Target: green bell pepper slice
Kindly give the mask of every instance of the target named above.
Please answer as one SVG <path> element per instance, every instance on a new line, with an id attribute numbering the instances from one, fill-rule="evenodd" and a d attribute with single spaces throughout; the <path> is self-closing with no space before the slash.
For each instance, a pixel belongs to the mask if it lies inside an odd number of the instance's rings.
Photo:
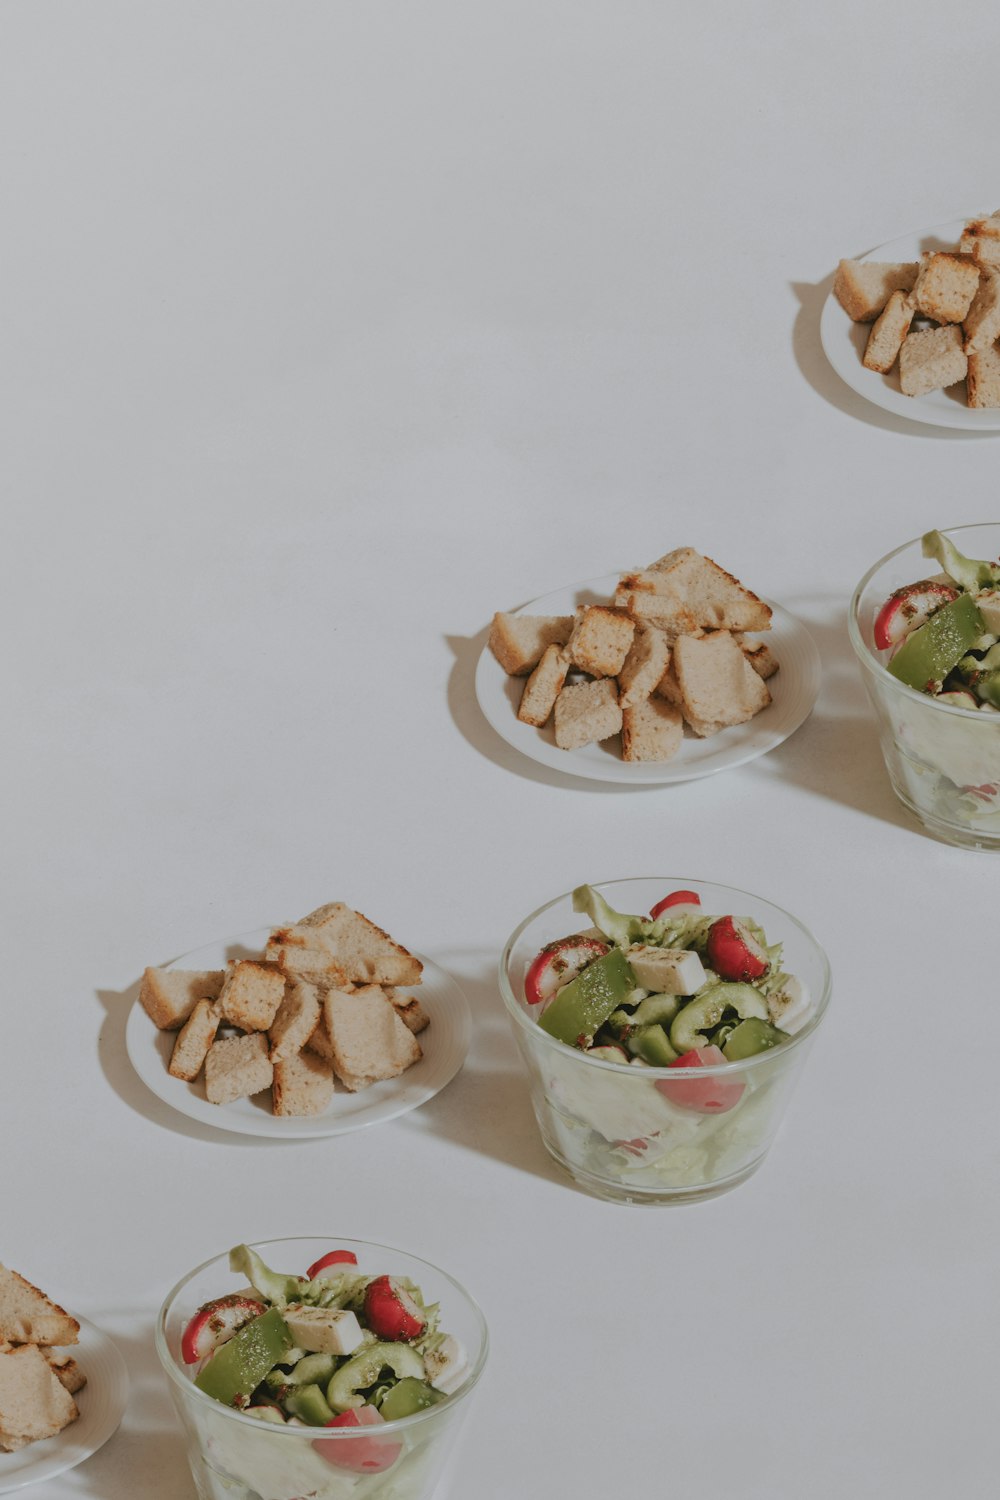
<path id="1" fill-rule="evenodd" d="M 275 1365 L 279 1363 L 292 1347 L 291 1335 L 279 1311 L 273 1308 L 243 1325 L 232 1338 L 217 1348 L 195 1379 L 195 1385 L 206 1394 L 228 1406 L 245 1406 L 251 1394 Z"/>
<path id="2" fill-rule="evenodd" d="M 888 671 L 900 681 L 919 691 L 934 691 L 968 652 L 976 639 L 984 633 L 985 624 L 973 597 L 967 593 L 961 595 L 935 611 L 925 623 L 910 634 L 888 664 Z"/>
<path id="3" fill-rule="evenodd" d="M 396 1342 L 378 1342 L 364 1348 L 341 1365 L 330 1381 L 326 1393 L 326 1399 L 335 1414 L 365 1405 L 365 1397 L 359 1392 L 376 1384 L 383 1369 L 388 1368 L 398 1380 L 410 1377 L 423 1380 L 425 1373 L 423 1359 L 408 1345 Z"/>
<path id="4" fill-rule="evenodd" d="M 635 976 L 620 949 L 613 948 L 589 964 L 571 981 L 561 989 L 539 1018 L 538 1025 L 552 1036 L 571 1046 L 588 1044 L 599 1029 L 622 1004 L 636 987 Z"/>
<path id="5" fill-rule="evenodd" d="M 732 1029 L 722 1045 L 723 1055 L 730 1061 L 737 1061 L 773 1048 L 790 1039 L 788 1033 L 755 1016 L 741 1022 Z"/>
<path id="6" fill-rule="evenodd" d="M 704 1034 L 714 1029 L 723 1019 L 727 1010 L 734 1010 L 743 1021 L 753 1016 L 766 1021 L 769 1015 L 765 998 L 758 990 L 746 983 L 719 983 L 703 991 L 682 1008 L 670 1028 L 670 1044 L 681 1055 L 705 1045 L 707 1039 Z"/>

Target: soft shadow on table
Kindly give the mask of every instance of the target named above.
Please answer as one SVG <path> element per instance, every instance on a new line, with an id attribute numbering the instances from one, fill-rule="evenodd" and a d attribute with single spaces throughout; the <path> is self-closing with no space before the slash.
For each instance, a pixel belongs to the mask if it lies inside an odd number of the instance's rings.
<path id="1" fill-rule="evenodd" d="M 129 1399 L 122 1425 L 101 1449 L 64 1477 L 63 1482 L 76 1493 L 101 1497 L 130 1493 L 151 1500 L 194 1500 L 195 1491 L 185 1453 L 183 1436 L 169 1399 L 166 1381 L 155 1352 L 152 1319 L 147 1308 L 125 1310 L 120 1307 L 88 1309 L 87 1316 L 113 1339 L 127 1365 L 130 1383 Z M 130 1327 L 130 1334 L 118 1331 L 124 1325 Z"/>
<path id="2" fill-rule="evenodd" d="M 834 278 L 833 273 L 818 283 L 794 282 L 790 284 L 801 304 L 794 323 L 792 341 L 794 356 L 801 372 L 812 388 L 828 403 L 850 417 L 889 432 L 929 439 L 960 441 L 988 439 L 997 437 L 996 430 L 977 431 L 972 429 L 942 427 L 897 416 L 871 404 L 845 384 L 827 360 L 820 339 L 820 320 L 825 302 L 832 289 Z M 859 362 L 863 351 L 867 325 L 863 325 L 865 332 L 859 334 Z M 923 249 L 945 248 L 928 239 Z"/>

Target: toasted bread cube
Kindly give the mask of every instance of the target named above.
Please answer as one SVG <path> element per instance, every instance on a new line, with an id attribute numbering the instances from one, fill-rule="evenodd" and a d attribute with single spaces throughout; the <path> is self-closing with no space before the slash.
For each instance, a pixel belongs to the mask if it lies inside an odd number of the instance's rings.
<path id="1" fill-rule="evenodd" d="M 554 716 L 556 745 L 561 749 L 570 750 L 607 739 L 620 732 L 622 725 L 622 712 L 618 702 L 615 682 L 607 677 L 586 683 L 572 684 L 564 688 L 557 699 Z"/>
<path id="2" fill-rule="evenodd" d="M 53 1436 L 79 1416 L 77 1405 L 50 1367 L 41 1350 L 33 1343 L 8 1348 L 0 1354 L 0 1450 L 9 1452 L 17 1450 L 29 1443 Z"/>
<path id="3" fill-rule="evenodd" d="M 619 703 L 623 710 L 646 701 L 667 669 L 670 655 L 670 645 L 665 634 L 647 623 L 639 621 L 636 626 L 632 647 L 618 676 L 619 690 Z"/>
<path id="4" fill-rule="evenodd" d="M 911 332 L 904 341 L 900 353 L 900 386 L 903 393 L 912 397 L 918 397 L 934 390 L 948 387 L 963 379 L 967 373 L 968 361 L 963 349 L 961 328 L 953 324 L 935 328 Z"/>
<path id="5" fill-rule="evenodd" d="M 240 960 L 231 965 L 227 972 L 219 998 L 222 1017 L 244 1031 L 265 1031 L 270 1027 L 283 1000 L 285 988 L 285 976 L 277 966 L 250 960 Z"/>
<path id="6" fill-rule="evenodd" d="M 962 323 L 969 310 L 979 283 L 980 267 L 969 257 L 936 251 L 923 259 L 911 296 L 912 302 L 921 313 L 941 324 Z"/>
<path id="7" fill-rule="evenodd" d="M 417 984 L 421 983 L 422 965 L 418 959 L 362 914 L 353 910 L 341 902 L 333 902 L 316 909 L 297 924 L 299 930 L 313 934 L 338 961 L 349 982 L 387 984 Z"/>
<path id="8" fill-rule="evenodd" d="M 77 1362 L 72 1357 L 61 1350 L 46 1348 L 42 1351 L 50 1367 L 63 1386 L 73 1396 L 86 1385 L 87 1379 Z"/>
<path id="9" fill-rule="evenodd" d="M 1000 266 L 1000 240 L 988 237 L 971 235 L 964 232 L 958 244 L 958 252 L 971 256 L 981 268 L 986 266 L 995 267 Z"/>
<path id="10" fill-rule="evenodd" d="M 983 267 L 978 289 L 963 323 L 964 335 L 964 349 L 967 354 L 978 353 L 988 349 L 1000 338 L 1000 267 Z"/>
<path id="11" fill-rule="evenodd" d="M 561 646 L 553 644 L 546 648 L 539 663 L 526 682 L 517 715 L 519 721 L 538 727 L 545 726 L 552 712 L 556 699 L 564 684 L 571 663 L 567 651 Z"/>
<path id="12" fill-rule="evenodd" d="M 1000 349 L 995 344 L 979 352 L 968 355 L 968 407 L 977 409 L 994 408 L 1000 407 Z M 994 625 L 988 625 L 988 629 L 994 629 Z"/>
<path id="13" fill-rule="evenodd" d="M 760 677 L 767 680 L 779 670 L 779 662 L 767 644 L 749 637 L 738 635 L 735 638 L 746 658 Z"/>
<path id="14" fill-rule="evenodd" d="M 416 997 L 400 993 L 392 988 L 385 988 L 384 993 L 404 1023 L 413 1034 L 417 1035 L 430 1025 L 430 1018 Z"/>
<path id="15" fill-rule="evenodd" d="M 319 1021 L 321 1013 L 321 1001 L 316 987 L 301 980 L 294 980 L 290 984 L 269 1031 L 271 1061 L 275 1064 L 297 1054 L 304 1047 Z"/>
<path id="16" fill-rule="evenodd" d="M 217 1040 L 208 1051 L 205 1063 L 205 1081 L 206 1095 L 210 1103 L 224 1105 L 244 1097 L 249 1097 L 270 1087 L 273 1079 L 273 1068 L 268 1056 L 267 1037 L 261 1032 L 253 1032 L 245 1035 Z"/>
<path id="17" fill-rule="evenodd" d="M 628 614 L 604 605 L 582 606 L 578 612 L 575 626 L 566 649 L 572 662 L 582 671 L 597 677 L 614 677 L 621 670 L 632 644 L 636 624 Z"/>
<path id="18" fill-rule="evenodd" d="M 681 692 L 677 680 L 673 652 L 666 671 L 655 689 L 655 693 L 670 703 L 679 707 L 681 703 Z"/>
<path id="19" fill-rule="evenodd" d="M 623 709 L 622 736 L 623 759 L 628 762 L 664 762 L 672 758 L 679 750 L 683 739 L 683 723 L 681 710 L 657 695 Z"/>
<path id="20" fill-rule="evenodd" d="M 330 990 L 323 1004 L 333 1052 L 333 1071 L 349 1091 L 357 1091 L 379 1080 L 396 1077 L 422 1057 L 420 1045 L 377 985 L 368 985 L 350 992 Z"/>
<path id="21" fill-rule="evenodd" d="M 305 1051 L 287 1056 L 275 1062 L 272 1089 L 273 1110 L 274 1116 L 308 1116 L 321 1114 L 325 1111 L 334 1094 L 333 1070 L 331 1064 L 310 1051 Z"/>
<path id="22" fill-rule="evenodd" d="M 18 1273 L 0 1264 L 0 1340 L 16 1344 L 29 1343 L 44 1346 L 74 1345 L 79 1342 L 80 1323 L 41 1291 Z"/>
<path id="23" fill-rule="evenodd" d="M 218 998 L 224 979 L 224 971 L 188 971 L 172 969 L 148 968 L 144 971 L 139 994 L 140 1003 L 158 1028 L 174 1030 L 182 1026 L 200 1000 Z"/>
<path id="24" fill-rule="evenodd" d="M 574 623 L 574 616 L 529 616 L 501 613 L 496 613 L 493 619 L 488 644 L 493 654 L 508 675 L 526 676 L 537 666 L 547 648 L 554 644 L 562 646 L 568 642 Z"/>
<path id="25" fill-rule="evenodd" d="M 894 291 L 910 292 L 918 274 L 918 262 L 888 263 L 853 260 L 841 260 L 834 280 L 833 293 L 853 321 L 872 322 L 879 316 Z"/>
<path id="26" fill-rule="evenodd" d="M 298 979 L 326 988 L 339 986 L 349 982 L 348 976 L 333 954 L 321 935 L 315 929 L 294 924 L 271 931 L 264 955 L 265 961 L 278 967 L 291 979 Z"/>
<path id="27" fill-rule="evenodd" d="M 188 1020 L 177 1035 L 168 1069 L 171 1076 L 190 1082 L 197 1078 L 204 1064 L 208 1051 L 215 1039 L 222 1017 L 219 1001 L 203 1000 L 198 1002 Z"/>
<path id="28" fill-rule="evenodd" d="M 675 646 L 673 657 L 684 717 L 696 734 L 705 738 L 726 727 L 745 722 L 770 703 L 770 693 L 762 679 L 756 674 L 730 633 L 719 631 L 700 640 L 681 638 Z"/>
<path id="29" fill-rule="evenodd" d="M 864 367 L 885 374 L 892 368 L 914 316 L 914 307 L 907 294 L 897 289 L 891 296 L 882 312 L 872 326 L 863 360 Z"/>
<path id="30" fill-rule="evenodd" d="M 325 991 L 320 999 L 321 1009 L 320 1017 L 314 1029 L 307 1040 L 305 1048 L 332 1063 L 333 1053 L 325 1016 Z"/>

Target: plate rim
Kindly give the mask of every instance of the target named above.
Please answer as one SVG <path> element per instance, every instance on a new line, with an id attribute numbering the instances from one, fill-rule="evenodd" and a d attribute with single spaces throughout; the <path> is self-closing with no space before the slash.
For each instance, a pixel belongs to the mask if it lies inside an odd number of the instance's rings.
<path id="1" fill-rule="evenodd" d="M 763 600 L 772 608 L 785 630 L 792 632 L 808 658 L 800 681 L 805 690 L 805 706 L 798 718 L 765 744 L 744 746 L 745 753 L 729 753 L 715 765 L 687 765 L 682 761 L 640 763 L 650 769 L 637 776 L 636 768 L 621 760 L 609 757 L 607 770 L 590 761 L 564 766 L 553 757 L 571 758 L 574 752 L 564 752 L 540 739 L 528 740 L 527 734 L 539 735 L 531 726 L 521 725 L 513 712 L 495 713 L 488 697 L 484 698 L 484 687 L 497 673 L 497 681 L 507 681 L 507 676 L 493 655 L 487 640 L 480 653 L 475 671 L 475 688 L 478 705 L 485 719 L 508 746 L 532 761 L 565 777 L 638 788 L 651 788 L 702 779 L 730 770 L 765 755 L 789 738 L 805 722 L 814 707 L 822 682 L 822 663 L 816 643 L 806 625 L 774 600 Z M 560 596 L 588 591 L 611 595 L 621 573 L 615 572 L 571 583 L 537 596 L 509 613 L 517 615 L 534 612 L 552 613 Z M 528 744 L 544 747 L 546 754 L 533 754 Z M 731 730 L 745 730 L 748 726 L 736 725 Z"/>
<path id="2" fill-rule="evenodd" d="M 831 287 L 821 311 L 819 326 L 821 346 L 829 364 L 846 385 L 868 403 L 910 422 L 958 431 L 988 433 L 1000 431 L 1000 408 L 975 409 L 948 401 L 953 410 L 924 404 L 926 398 L 910 398 L 888 385 L 878 372 L 866 370 L 849 337 L 851 330 L 857 327 L 840 304 Z M 967 214 L 890 239 L 853 258 L 863 262 L 875 259 L 912 259 L 919 251 L 919 241 L 928 237 L 957 240 L 965 224 L 973 215 Z"/>
<path id="3" fill-rule="evenodd" d="M 124 1027 L 126 1051 L 134 1072 L 155 1097 L 186 1118 L 216 1131 L 263 1139 L 297 1141 L 326 1138 L 347 1134 L 395 1119 L 418 1108 L 440 1093 L 462 1070 L 471 1044 L 472 1018 L 468 998 L 453 976 L 425 955 L 415 954 L 424 966 L 424 974 L 433 976 L 435 986 L 449 993 L 457 1061 L 451 1071 L 434 1086 L 416 1090 L 419 1096 L 412 1099 L 388 1097 L 370 1106 L 370 1118 L 347 1118 L 331 1115 L 290 1117 L 286 1119 L 261 1112 L 260 1121 L 244 1116 L 225 1115 L 225 1109 L 189 1095 L 185 1081 L 171 1078 L 157 1055 L 157 1068 L 146 1067 L 147 1053 L 143 1044 L 161 1035 L 135 995 Z M 202 944 L 161 966 L 166 969 L 189 967 L 205 954 L 234 946 L 252 947 L 262 951 L 272 927 L 268 926 Z M 407 1078 L 408 1069 L 398 1079 L 381 1081 L 394 1085 Z M 225 1117 L 218 1121 L 205 1115 L 210 1110 Z M 185 1101 L 198 1107 L 185 1109 Z"/>
<path id="4" fill-rule="evenodd" d="M 83 1448 L 74 1454 L 60 1454 L 58 1447 L 47 1453 L 39 1454 L 33 1466 L 22 1470 L 15 1480 L 5 1480 L 3 1474 L 3 1459 L 12 1456 L 0 1453 L 0 1495 L 12 1494 L 44 1480 L 54 1478 L 78 1466 L 99 1451 L 118 1430 L 127 1408 L 130 1392 L 130 1379 L 125 1359 L 111 1335 L 79 1313 L 73 1314 L 87 1338 L 68 1348 L 79 1352 L 82 1360 L 88 1360 L 87 1350 L 107 1361 L 111 1370 L 102 1387 L 108 1395 L 109 1410 L 94 1432 L 85 1439 Z M 72 1447 L 79 1434 L 79 1418 L 50 1439 L 41 1440 L 46 1443 L 57 1443 L 65 1436 L 64 1447 Z M 88 1384 L 80 1394 L 86 1391 L 91 1381 L 91 1375 L 84 1369 Z M 41 1444 L 26 1446 L 37 1449 Z"/>

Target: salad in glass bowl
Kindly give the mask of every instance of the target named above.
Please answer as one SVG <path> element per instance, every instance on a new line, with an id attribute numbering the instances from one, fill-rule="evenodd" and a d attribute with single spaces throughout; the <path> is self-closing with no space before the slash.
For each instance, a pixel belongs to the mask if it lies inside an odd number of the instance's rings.
<path id="1" fill-rule="evenodd" d="M 665 1203 L 712 1195 L 739 1184 L 760 1165 L 774 1137 L 801 1064 L 829 1000 L 829 968 L 821 949 L 796 919 L 760 898 L 721 886 L 664 879 L 629 880 L 578 888 L 532 914 L 512 935 L 501 961 L 501 988 L 529 1077 L 535 1111 L 545 1146 L 579 1183 L 603 1198 L 632 1203 Z"/>

